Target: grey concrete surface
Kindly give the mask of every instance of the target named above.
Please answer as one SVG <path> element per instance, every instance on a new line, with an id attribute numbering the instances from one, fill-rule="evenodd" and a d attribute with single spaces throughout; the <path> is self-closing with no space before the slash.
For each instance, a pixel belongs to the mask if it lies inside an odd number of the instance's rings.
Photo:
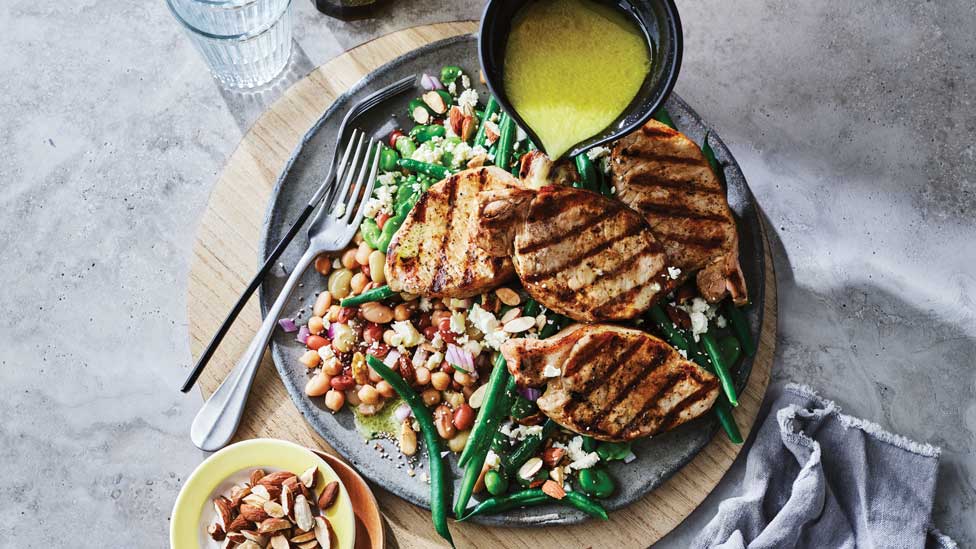
<path id="1" fill-rule="evenodd" d="M 394 2 L 381 19 L 347 24 L 320 17 L 307 0 L 297 0 L 296 55 L 286 79 L 261 94 L 238 95 L 221 92 L 161 1 L 0 2 L 0 365 L 0 464 L 0 547 L 165 547 L 169 512 L 182 481 L 204 456 L 190 444 L 186 432 L 201 398 L 176 391 L 190 362 L 186 336 L 185 281 L 197 221 L 216 176 L 242 134 L 285 85 L 336 54 L 377 35 L 415 24 L 479 16 L 480 2 Z M 686 38 L 685 59 L 677 91 L 717 128 L 738 157 L 773 228 L 780 297 L 780 336 L 773 382 L 799 381 L 813 386 L 854 414 L 880 423 L 891 430 L 944 448 L 934 514 L 934 524 L 965 546 L 976 544 L 976 299 L 976 183 L 976 105 L 976 7 L 971 0 L 867 2 L 738 1 L 681 2 Z M 742 476 L 742 459 L 705 504 L 657 546 L 683 548 Z M 24 527 L 38 520 L 56 528 Z"/>

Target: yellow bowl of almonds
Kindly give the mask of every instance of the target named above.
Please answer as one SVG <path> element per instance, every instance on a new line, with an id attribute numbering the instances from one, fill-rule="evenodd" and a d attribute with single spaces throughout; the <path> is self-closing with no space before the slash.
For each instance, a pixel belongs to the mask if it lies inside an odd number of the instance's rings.
<path id="1" fill-rule="evenodd" d="M 326 462 L 307 449 L 290 442 L 271 439 L 256 439 L 233 444 L 210 456 L 187 479 L 174 505 L 170 531 L 170 542 L 173 549 L 236 547 L 242 549 L 265 547 L 272 549 L 353 549 L 355 542 L 355 521 L 351 500 L 337 474 Z"/>

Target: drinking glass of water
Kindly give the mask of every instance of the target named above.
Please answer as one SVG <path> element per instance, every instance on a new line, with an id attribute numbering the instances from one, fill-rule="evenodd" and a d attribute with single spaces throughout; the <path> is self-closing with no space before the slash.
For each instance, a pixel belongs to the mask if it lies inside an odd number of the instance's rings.
<path id="1" fill-rule="evenodd" d="M 214 77 L 225 87 L 235 89 L 253 88 L 270 82 L 285 68 L 291 52 L 292 26 L 290 8 L 292 0 L 166 0 L 170 10 L 185 29 L 196 47 L 207 62 Z"/>

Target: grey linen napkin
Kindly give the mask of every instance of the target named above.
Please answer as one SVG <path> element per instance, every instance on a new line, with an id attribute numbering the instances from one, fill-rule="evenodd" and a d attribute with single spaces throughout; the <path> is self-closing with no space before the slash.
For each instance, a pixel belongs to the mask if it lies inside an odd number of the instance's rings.
<path id="1" fill-rule="evenodd" d="M 885 431 L 875 424 L 841 414 L 839 407 L 806 387 L 790 384 L 773 404 L 748 454 L 745 475 L 740 487 L 740 494 L 721 503 L 716 515 L 692 544 L 697 548 L 744 549 L 771 548 L 783 549 L 828 548 L 915 548 L 930 547 L 952 549 L 957 547 L 954 542 L 931 527 L 930 520 L 940 450 Z"/>

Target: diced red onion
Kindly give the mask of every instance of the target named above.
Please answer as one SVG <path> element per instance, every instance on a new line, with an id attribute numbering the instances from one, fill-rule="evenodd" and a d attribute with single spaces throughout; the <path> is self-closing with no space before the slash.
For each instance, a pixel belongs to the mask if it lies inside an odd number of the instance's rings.
<path id="1" fill-rule="evenodd" d="M 311 334 L 307 326 L 303 324 L 299 329 L 296 337 L 296 341 L 301 342 L 299 343 L 305 344 L 308 338 Z"/>
<path id="2" fill-rule="evenodd" d="M 419 367 L 423 366 L 427 359 L 429 355 L 428 351 L 419 346 L 415 350 L 412 360 L 413 367 Z"/>
<path id="3" fill-rule="evenodd" d="M 335 327 L 337 323 L 330 323 L 328 326 L 327 331 L 327 335 L 330 340 L 333 340 L 335 337 Z"/>
<path id="4" fill-rule="evenodd" d="M 447 350 L 445 354 L 445 358 L 448 363 L 463 370 L 469 374 L 474 372 L 474 360 L 469 352 L 454 344 L 448 344 Z"/>
<path id="5" fill-rule="evenodd" d="M 397 362 L 401 355 L 396 349 L 391 349 L 384 359 L 383 358 L 383 363 L 391 369 L 395 367 Z"/>
<path id="6" fill-rule="evenodd" d="M 289 318 L 282 318 L 278 320 L 279 326 L 287 333 L 291 333 L 297 331 L 298 329 L 293 319 Z"/>
<path id="7" fill-rule="evenodd" d="M 394 416 L 397 421 L 398 422 L 402 423 L 406 418 L 411 417 L 412 413 L 410 407 L 406 402 L 402 402 L 396 409 L 394 412 Z"/>
<path id="8" fill-rule="evenodd" d="M 637 459 L 637 456 L 632 452 L 623 458 L 623 463 L 628 464 L 632 462 Z"/>
<path id="9" fill-rule="evenodd" d="M 421 78 L 421 85 L 424 89 L 428 91 L 435 90 L 443 90 L 444 87 L 437 77 L 424 73 Z"/>
<path id="10" fill-rule="evenodd" d="M 530 401 L 536 401 L 540 397 L 542 393 L 540 389 L 536 388 L 529 387 L 523 388 L 519 387 L 518 390 L 519 394 L 525 398 Z"/>

